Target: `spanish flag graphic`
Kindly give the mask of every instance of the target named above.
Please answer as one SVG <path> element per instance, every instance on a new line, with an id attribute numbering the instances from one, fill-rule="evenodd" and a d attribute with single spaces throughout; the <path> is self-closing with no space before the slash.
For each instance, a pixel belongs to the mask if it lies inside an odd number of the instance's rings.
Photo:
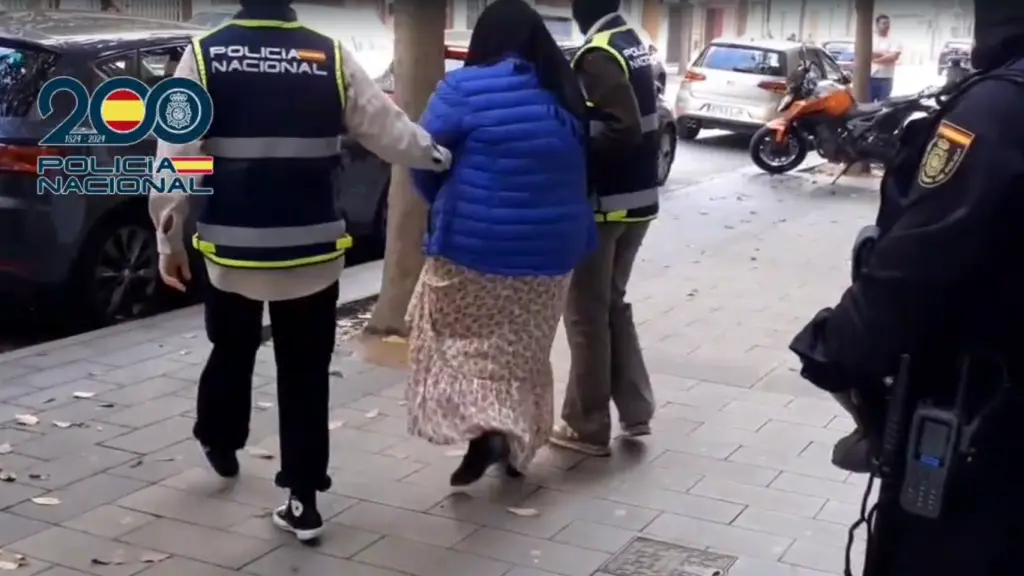
<path id="1" fill-rule="evenodd" d="M 145 102 L 140 95 L 129 89 L 120 89 L 111 93 L 103 102 L 101 106 L 101 116 L 106 125 L 112 130 L 119 133 L 129 133 L 140 126 L 145 116 Z"/>
<path id="2" fill-rule="evenodd" d="M 295 52 L 301 60 L 316 63 L 322 63 L 326 62 L 327 58 L 326 54 L 322 51 L 305 49 L 300 49 Z"/>
<path id="3" fill-rule="evenodd" d="M 174 157 L 170 159 L 176 171 L 180 175 L 206 175 L 213 174 L 213 158 L 206 156 L 195 156 L 193 157 Z"/>

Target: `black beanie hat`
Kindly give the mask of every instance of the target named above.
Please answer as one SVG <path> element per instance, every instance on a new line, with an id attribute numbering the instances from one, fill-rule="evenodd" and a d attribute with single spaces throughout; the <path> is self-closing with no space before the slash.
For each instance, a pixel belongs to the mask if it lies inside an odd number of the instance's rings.
<path id="1" fill-rule="evenodd" d="M 571 8 L 573 17 L 582 32 L 586 34 L 597 21 L 606 16 L 620 11 L 621 5 L 621 0 L 572 0 Z"/>

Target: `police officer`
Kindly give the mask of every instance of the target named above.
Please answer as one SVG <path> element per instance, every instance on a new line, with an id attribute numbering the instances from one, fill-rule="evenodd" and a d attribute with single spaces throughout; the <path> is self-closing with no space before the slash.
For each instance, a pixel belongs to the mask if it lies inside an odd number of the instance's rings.
<path id="1" fill-rule="evenodd" d="M 649 435 L 654 406 L 650 381 L 625 293 L 636 257 L 651 222 L 658 214 L 658 100 L 652 56 L 647 45 L 619 13 L 620 0 L 573 0 L 573 18 L 587 37 L 572 63 L 586 93 L 591 114 L 590 139 L 591 188 L 599 234 L 598 247 L 574 272 L 564 317 L 573 361 L 562 413 L 563 423 L 555 428 L 550 442 L 588 455 L 608 456 L 611 433 L 610 400 L 616 404 L 623 433 L 633 437 Z"/>
<path id="2" fill-rule="evenodd" d="M 959 84 L 937 113 L 909 127 L 901 155 L 883 178 L 878 242 L 838 304 L 820 312 L 790 345 L 803 362 L 803 375 L 818 387 L 852 398 L 869 438 L 881 485 L 866 554 L 864 576 L 947 575 L 1008 576 L 1021 573 L 1016 551 L 1024 539 L 1024 525 L 1017 520 L 1024 511 L 1024 476 L 1021 416 L 1024 411 L 1022 339 L 1024 275 L 1021 259 L 1024 231 L 1024 4 L 999 0 L 976 0 L 974 66 L 980 75 Z"/>
<path id="3" fill-rule="evenodd" d="M 174 74 L 202 82 L 216 107 L 213 122 L 203 141 L 182 147 L 160 142 L 158 157 L 213 155 L 213 174 L 203 181 L 214 193 L 198 199 L 197 232 L 192 243 L 205 258 L 210 285 L 205 298 L 206 329 L 213 347 L 199 382 L 195 434 L 215 472 L 229 478 L 240 472 L 236 452 L 245 446 L 249 431 L 253 371 L 259 347 L 264 303 L 268 301 L 277 369 L 281 464 L 276 483 L 290 490 L 289 501 L 272 515 L 274 523 L 305 541 L 317 538 L 324 527 L 314 494 L 329 488 L 328 373 L 335 342 L 335 312 L 344 253 L 350 244 L 339 196 L 348 192 L 339 186 L 344 168 L 339 142 L 349 135 L 389 162 L 414 168 L 445 170 L 451 157 L 386 97 L 340 42 L 301 26 L 288 0 L 242 0 L 242 8 L 228 24 L 194 40 Z M 187 197 L 156 194 L 150 198 L 150 210 L 158 232 L 161 274 L 166 284 L 183 291 L 190 274 L 181 231 L 190 211 Z"/>

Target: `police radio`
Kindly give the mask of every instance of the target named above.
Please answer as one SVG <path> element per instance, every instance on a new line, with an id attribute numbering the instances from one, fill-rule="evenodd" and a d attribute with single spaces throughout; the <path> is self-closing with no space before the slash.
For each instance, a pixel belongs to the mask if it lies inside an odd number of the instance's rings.
<path id="1" fill-rule="evenodd" d="M 911 422 L 905 456 L 905 466 L 900 496 L 901 507 L 908 513 L 930 519 L 936 519 L 940 517 L 946 492 L 959 467 L 965 465 L 973 451 L 972 438 L 989 412 L 998 405 L 1010 383 L 1002 365 L 998 392 L 974 418 L 968 415 L 967 397 L 972 384 L 976 385 L 980 383 L 972 377 L 974 370 L 973 359 L 969 357 L 962 361 L 955 402 L 952 408 L 942 408 L 926 404 L 919 405 L 914 412 Z"/>

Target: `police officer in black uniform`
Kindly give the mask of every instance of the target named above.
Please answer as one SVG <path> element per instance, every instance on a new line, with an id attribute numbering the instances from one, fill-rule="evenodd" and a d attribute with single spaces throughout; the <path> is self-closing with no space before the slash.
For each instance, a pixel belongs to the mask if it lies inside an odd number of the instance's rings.
<path id="1" fill-rule="evenodd" d="M 1024 538 L 1024 464 L 1024 331 L 1024 269 L 1021 250 L 1024 245 L 1024 27 L 1024 4 L 997 0 L 975 0 L 975 76 L 957 84 L 938 112 L 908 126 L 900 156 L 884 176 L 877 239 L 837 306 L 822 310 L 790 345 L 803 362 L 803 376 L 822 389 L 850 397 L 869 438 L 875 474 L 882 480 L 868 538 L 864 576 L 1009 576 L 1022 573 L 1017 551 Z"/>
<path id="2" fill-rule="evenodd" d="M 619 12 L 620 0 L 573 0 L 572 15 L 587 38 L 571 63 L 586 93 L 590 120 L 589 157 L 590 184 L 598 230 L 598 245 L 591 255 L 575 269 L 567 301 L 565 320 L 572 362 L 562 414 L 564 423 L 556 427 L 550 440 L 553 444 L 593 456 L 608 456 L 611 433 L 610 400 L 616 404 L 623 434 L 633 437 L 649 435 L 654 406 L 651 385 L 625 292 L 634 263 L 651 221 L 657 217 L 659 208 L 658 191 L 659 125 L 655 62 L 648 46 Z"/>
<path id="3" fill-rule="evenodd" d="M 288 0 L 242 0 L 243 8 L 228 24 L 194 40 L 174 74 L 200 81 L 211 95 L 215 110 L 212 124 L 201 142 L 185 145 L 159 144 L 157 156 L 213 156 L 213 173 L 202 182 L 214 192 L 196 200 L 197 224 L 193 245 L 205 258 L 210 285 L 205 294 L 206 330 L 213 347 L 200 378 L 194 432 L 215 472 L 229 478 L 240 473 L 236 452 L 246 444 L 249 431 L 253 372 L 260 341 L 264 301 L 269 303 L 277 376 L 281 468 L 276 484 L 291 491 L 288 502 L 272 515 L 274 523 L 305 541 L 319 537 L 324 525 L 316 505 L 316 492 L 329 489 L 329 370 L 335 342 L 335 315 L 343 257 L 351 241 L 345 229 L 342 139 L 350 136 L 392 164 L 444 171 L 451 159 L 376 86 L 340 42 L 300 25 Z M 188 278 L 188 261 L 180 235 L 190 209 L 187 197 L 156 194 L 150 198 L 150 210 L 157 228 L 161 274 L 167 284 L 182 290 Z"/>

